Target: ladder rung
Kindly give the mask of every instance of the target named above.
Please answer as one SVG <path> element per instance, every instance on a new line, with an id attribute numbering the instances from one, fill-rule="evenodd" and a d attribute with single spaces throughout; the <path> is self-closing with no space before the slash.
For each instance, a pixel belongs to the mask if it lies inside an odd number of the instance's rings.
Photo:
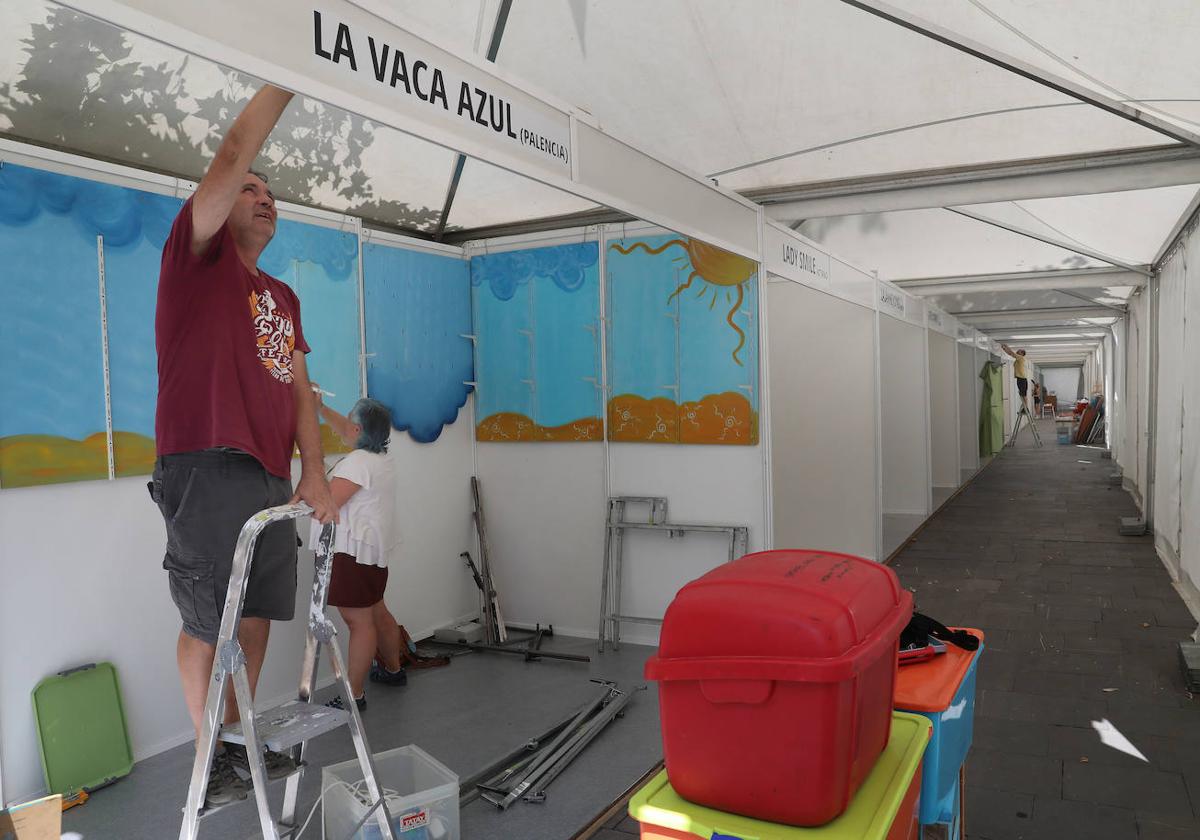
<path id="1" fill-rule="evenodd" d="M 210 817 L 219 812 L 245 801 L 254 802 L 254 794 L 252 788 L 244 800 L 237 800 L 221 805 L 210 808 L 201 807 L 197 815 L 199 819 Z M 275 779 L 268 780 L 268 784 L 272 785 L 286 781 L 294 776 L 301 774 L 308 766 L 307 762 L 301 761 L 293 772 Z M 284 827 L 282 823 L 278 823 L 281 837 L 288 836 L 283 834 Z M 295 830 L 293 825 L 288 831 Z"/>
<path id="2" fill-rule="evenodd" d="M 256 730 L 260 744 L 271 750 L 281 752 L 346 724 L 350 718 L 349 711 L 293 700 L 278 707 L 256 715 Z M 218 737 L 222 741 L 245 744 L 245 737 L 240 722 L 223 727 Z"/>
<path id="3" fill-rule="evenodd" d="M 616 621 L 624 623 L 638 623 L 652 625 L 661 625 L 664 619 L 646 617 L 642 617 L 613 614 L 609 614 L 604 617 L 610 621 Z"/>

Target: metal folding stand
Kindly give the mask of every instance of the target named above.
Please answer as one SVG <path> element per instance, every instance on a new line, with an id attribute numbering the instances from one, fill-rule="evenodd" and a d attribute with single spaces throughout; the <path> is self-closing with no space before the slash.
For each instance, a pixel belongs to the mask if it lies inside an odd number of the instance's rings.
<path id="1" fill-rule="evenodd" d="M 257 715 L 254 710 L 245 657 L 237 637 L 255 544 L 263 529 L 274 523 L 306 516 L 313 511 L 305 504 L 272 507 L 253 515 L 243 526 L 236 544 L 205 709 L 179 840 L 196 840 L 201 819 L 225 808 L 203 808 L 208 779 L 218 741 L 244 744 L 247 753 L 262 835 L 267 840 L 294 838 L 297 799 L 305 766 L 303 756 L 307 741 L 339 727 L 348 726 L 370 799 L 373 803 L 366 818 L 377 822 L 382 837 L 395 840 L 391 816 L 377 782 L 373 759 L 355 703 L 349 702 L 345 711 L 311 703 L 321 645 L 328 647 L 332 669 L 347 699 L 353 697 L 343 656 L 334 639 L 337 630 L 325 615 L 328 587 L 332 566 L 333 524 L 325 525 L 318 542 L 298 700 Z M 267 796 L 267 780 L 263 749 L 292 753 L 298 768 L 287 777 L 281 817 L 278 823 L 272 816 Z M 222 727 L 227 684 L 232 679 L 241 722 Z"/>
<path id="2" fill-rule="evenodd" d="M 594 680 L 604 686 L 600 693 L 581 708 L 536 737 L 529 740 L 462 781 L 460 785 L 460 803 L 465 804 L 480 796 L 501 810 L 506 810 L 518 800 L 540 803 L 546 800 L 546 789 L 607 725 L 621 715 L 633 693 L 619 690 L 613 682 Z"/>
<path id="3" fill-rule="evenodd" d="M 1038 447 L 1042 447 L 1043 445 L 1037 426 L 1026 405 L 1022 402 L 1021 407 L 1017 415 L 1013 430 L 1006 446 L 1010 448 L 1015 447 L 1016 443 L 1021 427 L 1022 421 L 1026 422 Z"/>
<path id="4" fill-rule="evenodd" d="M 492 578 L 490 551 L 481 496 L 480 484 L 477 477 L 471 476 L 471 485 L 473 508 L 473 518 L 477 531 L 480 553 L 480 566 L 476 570 L 468 555 L 468 560 L 480 586 L 483 600 L 482 614 L 485 631 L 485 641 L 490 644 L 503 644 L 507 639 L 507 632 Z"/>
<path id="5" fill-rule="evenodd" d="M 667 521 L 667 499 L 662 497 L 610 497 L 608 501 L 605 548 L 603 561 L 598 642 L 598 651 L 603 652 L 606 642 L 615 650 L 619 648 L 621 622 L 661 625 L 663 619 L 626 615 L 621 613 L 621 597 L 624 556 L 624 535 L 627 530 L 645 530 L 665 532 L 671 537 L 681 537 L 688 533 L 703 533 L 724 534 L 728 539 L 728 563 L 746 554 L 748 550 L 748 530 L 747 526 L 672 523 Z M 646 521 L 633 521 L 626 518 L 627 507 L 632 504 L 649 506 L 649 514 Z"/>

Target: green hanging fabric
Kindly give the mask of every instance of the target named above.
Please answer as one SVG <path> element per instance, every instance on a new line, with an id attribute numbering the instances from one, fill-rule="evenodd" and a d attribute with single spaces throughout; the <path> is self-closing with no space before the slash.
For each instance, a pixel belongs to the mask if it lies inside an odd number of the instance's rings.
<path id="1" fill-rule="evenodd" d="M 1003 365 L 989 360 L 982 368 L 979 375 L 983 382 L 979 418 L 979 453 L 981 457 L 991 457 L 1000 452 L 1004 444 L 1003 421 Z"/>

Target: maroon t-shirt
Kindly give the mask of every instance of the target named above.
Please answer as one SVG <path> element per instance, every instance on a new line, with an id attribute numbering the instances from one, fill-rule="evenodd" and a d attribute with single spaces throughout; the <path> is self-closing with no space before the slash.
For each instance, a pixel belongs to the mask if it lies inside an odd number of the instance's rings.
<path id="1" fill-rule="evenodd" d="M 192 199 L 187 200 L 177 217 L 163 251 L 157 300 L 156 325 L 159 382 L 156 418 L 156 443 L 159 456 L 225 446 L 242 450 L 256 457 L 270 474 L 289 478 L 296 431 L 292 351 L 310 352 L 302 333 L 298 298 L 288 286 L 263 272 L 252 273 L 240 262 L 229 227 L 223 224 L 203 256 L 192 255 Z"/>

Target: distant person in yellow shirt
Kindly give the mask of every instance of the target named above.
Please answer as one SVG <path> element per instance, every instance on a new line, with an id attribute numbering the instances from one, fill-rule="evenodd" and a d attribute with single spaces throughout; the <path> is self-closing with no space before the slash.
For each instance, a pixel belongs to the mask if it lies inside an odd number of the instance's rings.
<path id="1" fill-rule="evenodd" d="M 1022 349 L 1015 351 L 1006 344 L 1001 344 L 1002 350 L 1015 359 L 1014 366 L 1014 372 L 1020 397 L 1025 408 L 1029 409 L 1027 400 L 1028 384 L 1028 365 L 1026 357 L 1026 351 Z"/>

